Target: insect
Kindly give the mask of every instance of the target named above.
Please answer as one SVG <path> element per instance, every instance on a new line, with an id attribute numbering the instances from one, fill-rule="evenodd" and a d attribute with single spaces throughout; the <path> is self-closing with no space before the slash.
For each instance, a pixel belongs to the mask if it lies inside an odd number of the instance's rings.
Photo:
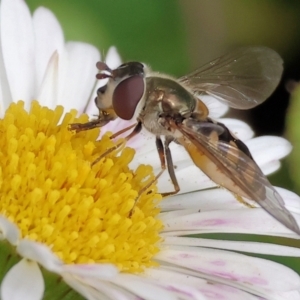
<path id="1" fill-rule="evenodd" d="M 180 189 L 176 177 L 169 145 L 172 141 L 183 146 L 189 154 L 194 163 L 198 167 L 214 182 L 232 192 L 236 197 L 250 199 L 255 201 L 277 220 L 296 233 L 300 234 L 300 228 L 291 213 L 285 208 L 283 199 L 270 183 L 253 159 L 246 145 L 231 133 L 226 126 L 209 118 L 209 110 L 201 100 L 201 95 L 210 95 L 233 108 L 240 109 L 249 109 L 261 103 L 270 96 L 280 81 L 283 69 L 283 62 L 280 56 L 274 51 L 265 47 L 244 47 L 222 56 L 201 67 L 190 74 L 177 79 L 151 71 L 147 66 L 139 62 L 131 62 L 125 63 L 112 70 L 103 62 L 97 62 L 99 73 L 95 76 L 99 79 L 109 78 L 107 84 L 98 89 L 95 102 L 99 110 L 99 118 L 84 124 L 71 124 L 71 130 L 80 131 L 102 126 L 119 117 L 125 120 L 137 120 L 136 124 L 122 130 L 122 133 L 132 128 L 132 132 L 127 136 L 127 140 L 139 133 L 143 127 L 156 136 L 156 143 L 162 170 L 157 177 L 167 168 L 175 190 L 163 195 L 177 194 Z"/>

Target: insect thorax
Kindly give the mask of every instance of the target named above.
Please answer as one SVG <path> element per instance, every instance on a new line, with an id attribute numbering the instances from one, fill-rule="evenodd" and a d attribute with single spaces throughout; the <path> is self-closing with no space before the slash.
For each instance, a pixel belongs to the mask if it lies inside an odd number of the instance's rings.
<path id="1" fill-rule="evenodd" d="M 144 95 L 145 99 L 145 105 L 139 117 L 144 124 L 145 128 L 157 135 L 167 135 L 170 133 L 163 123 L 164 118 L 171 118 L 180 122 L 191 115 L 195 108 L 196 104 L 196 100 L 192 94 L 174 79 L 161 77 L 148 77 L 146 80 L 146 91 Z"/>

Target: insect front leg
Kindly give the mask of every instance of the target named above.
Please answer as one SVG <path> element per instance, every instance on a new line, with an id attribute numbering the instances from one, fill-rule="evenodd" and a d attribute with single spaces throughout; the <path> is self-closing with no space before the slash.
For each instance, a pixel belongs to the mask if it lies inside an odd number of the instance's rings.
<path id="1" fill-rule="evenodd" d="M 107 124 L 111 121 L 115 119 L 116 117 L 115 115 L 103 110 L 101 111 L 99 111 L 99 115 L 97 119 L 89 121 L 90 122 L 84 123 L 73 123 L 69 125 L 69 130 L 79 132 L 89 130 L 96 128 L 105 126 Z"/>

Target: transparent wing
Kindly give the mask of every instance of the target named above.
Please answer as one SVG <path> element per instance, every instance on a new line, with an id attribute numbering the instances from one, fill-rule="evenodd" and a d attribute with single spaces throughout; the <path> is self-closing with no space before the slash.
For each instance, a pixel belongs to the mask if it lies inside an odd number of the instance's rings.
<path id="1" fill-rule="evenodd" d="M 171 121 L 169 126 L 175 127 L 183 134 L 183 138 L 178 139 L 178 142 L 183 145 L 190 155 L 195 164 L 207 175 L 215 182 L 221 186 L 238 195 L 255 201 L 270 214 L 280 222 L 293 231 L 300 234 L 300 229 L 296 221 L 290 212 L 285 208 L 283 199 L 270 183 L 255 162 L 247 155 L 233 144 L 218 140 L 216 137 L 221 134 L 224 129 L 217 124 L 205 123 L 192 120 L 185 120 L 188 121 L 178 125 Z"/>
<path id="2" fill-rule="evenodd" d="M 274 50 L 264 47 L 247 47 L 243 48 L 239 48 L 232 52 L 222 56 L 201 67 L 192 73 L 178 79 L 198 94 L 207 94 L 212 96 L 234 108 L 241 109 L 249 109 L 261 103 L 269 97 L 278 85 L 283 71 L 283 61 L 279 55 Z"/>

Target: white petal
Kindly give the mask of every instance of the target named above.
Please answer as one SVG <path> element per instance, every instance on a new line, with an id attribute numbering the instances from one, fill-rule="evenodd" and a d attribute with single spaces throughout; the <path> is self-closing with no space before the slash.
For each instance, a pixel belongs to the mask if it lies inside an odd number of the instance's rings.
<path id="1" fill-rule="evenodd" d="M 166 216 L 162 215 L 162 219 L 165 225 L 165 232 L 168 232 L 168 236 L 176 236 L 184 234 L 198 233 L 227 232 L 256 234 L 289 237 L 298 239 L 300 237 L 280 223 L 261 208 L 252 208 L 254 209 L 245 208 L 243 209 L 227 210 L 199 212 L 200 213 L 189 214 L 175 218 L 167 218 L 167 212 Z M 300 223 L 300 218 L 299 214 L 292 214 L 298 223 Z"/>
<path id="2" fill-rule="evenodd" d="M 33 67 L 34 65 L 35 57 L 34 36 L 31 16 L 28 8 L 23 0 L 3 0 L 1 3 L 1 39 L 4 62 L 11 92 L 13 101 L 16 101 L 21 99 L 27 102 L 33 99 L 32 98 L 35 90 L 35 71 Z"/>
<path id="3" fill-rule="evenodd" d="M 235 119 L 226 118 L 222 118 L 222 119 L 217 120 L 222 123 L 236 136 L 241 140 L 244 142 L 252 138 L 254 134 L 253 130 L 251 129 L 249 125 L 242 121 Z"/>
<path id="4" fill-rule="evenodd" d="M 168 291 L 160 287 L 148 280 L 140 276 L 127 274 L 119 274 L 115 279 L 114 277 L 113 283 L 117 284 L 125 288 L 143 299 L 148 300 L 174 300 L 179 299 L 170 291 Z"/>
<path id="5" fill-rule="evenodd" d="M 184 162 L 177 162 L 173 160 L 174 164 L 176 167 L 175 172 L 180 188 L 180 194 L 187 193 L 192 191 L 206 189 L 216 187 L 216 184 L 205 175 L 199 168 L 192 164 L 188 167 L 183 168 L 182 165 L 190 163 L 188 160 Z M 158 183 L 158 187 L 160 192 L 169 192 L 175 190 L 170 180 L 169 174 L 166 170 L 163 175 L 159 178 Z M 157 169 L 155 173 L 158 173 Z"/>
<path id="6" fill-rule="evenodd" d="M 253 300 L 258 298 L 240 290 L 226 285 L 215 283 L 193 276 L 185 274 L 183 270 L 177 272 L 163 265 L 158 268 L 150 268 L 145 271 L 145 275 L 157 280 L 162 284 L 167 284 L 171 283 L 177 287 L 182 285 L 195 287 L 207 299 L 238 300 L 242 299 L 249 300 Z"/>
<path id="7" fill-rule="evenodd" d="M 193 209 L 196 211 L 200 211 L 202 212 L 212 210 L 232 209 L 245 208 L 245 205 L 239 202 L 232 193 L 225 189 L 216 187 L 212 189 L 197 191 L 191 193 L 181 194 L 166 198 L 160 202 L 160 206 L 163 212 L 168 211 L 167 215 L 171 214 L 169 211 L 174 211 L 185 209 Z M 300 213 L 300 197 L 296 194 L 288 190 L 278 187 L 274 187 L 278 192 L 281 196 L 284 201 L 286 207 L 291 211 L 296 213 Z M 255 201 L 250 204 L 256 207 L 260 207 Z"/>
<path id="8" fill-rule="evenodd" d="M 282 297 L 279 299 L 294 300 L 299 300 L 300 298 L 300 294 L 299 290 L 295 290 L 294 291 L 290 291 L 283 293 L 281 293 L 278 295 Z"/>
<path id="9" fill-rule="evenodd" d="M 7 239 L 11 245 L 16 245 L 19 239 L 19 235 L 20 236 L 18 227 L 13 223 L 9 221 L 9 220 L 2 216 L 0 216 L 0 239 L 2 240 Z"/>
<path id="10" fill-rule="evenodd" d="M 272 173 L 277 170 L 280 166 L 280 162 L 279 160 L 288 155 L 291 151 L 292 147 L 290 143 L 285 139 L 280 137 L 268 136 L 261 136 L 263 137 L 258 137 L 248 141 L 246 141 L 246 145 L 248 146 L 250 151 L 252 154 L 254 159 L 260 167 L 264 174 L 267 175 Z"/>
<path id="11" fill-rule="evenodd" d="M 115 285 L 112 279 L 112 283 L 94 278 L 89 278 L 91 277 L 85 278 L 75 277 L 73 278 L 70 274 L 64 275 L 63 273 L 63 277 L 67 284 L 68 284 L 87 298 L 91 300 L 91 295 L 97 299 L 101 299 L 124 300 L 136 300 L 136 295 L 121 287 L 117 285 Z"/>
<path id="12" fill-rule="evenodd" d="M 277 263 L 255 257 L 251 257 L 241 254 L 219 250 L 202 248 L 180 247 L 164 250 L 155 256 L 159 261 L 173 264 L 197 271 L 204 278 L 211 279 L 221 283 L 225 282 L 229 285 L 239 287 L 250 292 L 255 290 L 254 294 L 259 295 L 264 295 L 269 291 L 283 292 L 298 289 L 300 286 L 300 279 L 297 273 L 286 267 Z"/>
<path id="13" fill-rule="evenodd" d="M 65 282 L 76 291 L 86 298 L 86 299 L 93 300 L 99 300 L 104 298 L 104 295 L 95 290 L 93 287 L 83 284 L 73 276 L 71 274 L 65 273 L 67 274 L 62 274 L 62 276 Z"/>
<path id="14" fill-rule="evenodd" d="M 97 299 L 128 300 L 135 300 L 137 295 L 131 294 L 128 290 L 123 288 L 116 285 L 113 278 L 112 283 L 106 281 L 100 280 L 96 280 L 95 278 L 87 277 L 74 276 L 69 273 L 63 273 L 62 276 L 65 282 L 75 290 L 86 298 L 90 300 Z"/>
<path id="15" fill-rule="evenodd" d="M 196 192 L 184 194 L 181 194 L 170 197 L 164 199 L 160 202 L 160 206 L 163 211 L 168 211 L 182 209 L 195 208 L 202 211 L 213 210 L 242 208 L 244 205 L 237 201 L 231 192 L 221 188 L 213 188 L 215 189 L 204 190 Z"/>
<path id="16" fill-rule="evenodd" d="M 114 69 L 121 65 L 122 61 L 120 56 L 118 52 L 116 47 L 115 46 L 111 46 L 113 47 L 110 47 L 107 53 L 105 60 L 106 64 L 112 69 Z"/>
<path id="17" fill-rule="evenodd" d="M 12 100 L 12 98 L 8 81 L 3 58 L 2 47 L 0 47 L 0 118 L 3 118 L 6 110 L 10 104 Z M 0 21 L 0 34 L 1 32 L 1 26 L 2 26 Z"/>
<path id="18" fill-rule="evenodd" d="M 285 256 L 300 257 L 300 249 L 292 247 L 274 244 L 271 244 L 259 242 L 237 241 L 218 240 L 204 239 L 200 238 L 178 237 L 166 237 L 164 240 L 164 245 L 171 247 L 175 245 L 182 246 L 198 246 L 212 248 L 238 251 L 242 252 L 263 254 Z"/>
<path id="19" fill-rule="evenodd" d="M 62 53 L 64 48 L 64 38 L 62 29 L 57 19 L 53 13 L 49 10 L 43 7 L 39 7 L 33 14 L 33 23 L 36 41 L 35 46 L 36 48 L 35 65 L 37 77 L 37 87 L 39 87 L 43 81 L 48 63 L 54 52 Z"/>
<path id="20" fill-rule="evenodd" d="M 58 52 L 54 52 L 51 58 L 50 59 L 46 69 L 46 72 L 41 85 L 39 88 L 37 99 L 39 99 L 40 103 L 41 103 L 51 109 L 55 108 L 58 101 L 59 78 L 58 73 L 59 75 L 59 57 Z"/>
<path id="21" fill-rule="evenodd" d="M 96 86 L 93 91 L 92 90 L 91 96 L 86 107 L 84 112 L 90 116 L 90 119 L 94 119 L 98 117 L 99 113 L 99 109 L 97 107 L 95 103 L 95 99 L 97 95 L 97 89 L 106 84 L 102 82 L 105 80 L 107 79 L 102 79 L 104 80 L 100 80 L 101 82 L 96 82 Z M 97 74 L 96 72 L 95 75 Z M 106 130 L 109 131 L 111 130 Z"/>
<path id="22" fill-rule="evenodd" d="M 42 274 L 36 262 L 30 261 L 23 259 L 18 263 L 11 268 L 5 276 L 2 282 L 1 287 L 1 300 L 27 300 L 37 300 L 42 299 L 44 291 L 44 282 Z"/>
<path id="23" fill-rule="evenodd" d="M 282 197 L 284 201 L 285 205 L 289 209 L 294 212 L 300 213 L 300 197 L 296 194 L 293 192 L 282 188 L 276 187 L 275 188 L 279 193 Z"/>
<path id="24" fill-rule="evenodd" d="M 37 262 L 47 269 L 48 270 L 53 272 L 60 273 L 62 269 L 62 263 L 53 253 L 48 247 L 42 244 L 28 240 L 24 239 L 20 241 L 20 242 L 16 249 L 19 254 L 23 257 Z"/>
<path id="25" fill-rule="evenodd" d="M 214 118 L 212 119 L 218 118 L 225 114 L 228 110 L 229 107 L 225 104 L 220 102 L 215 98 L 211 96 L 207 95 L 200 95 L 198 98 L 206 105 L 209 111 L 209 117 Z"/>
<path id="26" fill-rule="evenodd" d="M 274 160 L 278 160 L 288 155 L 291 151 L 292 147 L 290 143 L 285 139 L 280 137 L 266 136 L 261 136 L 263 137 L 258 137 L 250 140 L 246 142 L 246 143 L 256 162 L 260 165 L 270 162 Z"/>
<path id="27" fill-rule="evenodd" d="M 281 162 L 278 160 L 272 160 L 274 161 L 264 163 L 260 165 L 260 168 L 264 175 L 268 176 L 268 175 L 273 173 L 277 171 L 281 166 Z"/>
<path id="28" fill-rule="evenodd" d="M 64 83 L 60 92 L 59 93 L 58 104 L 63 104 L 66 112 L 74 108 L 81 112 L 83 112 L 88 102 L 91 92 L 96 80 L 95 77 L 97 70 L 95 64 L 100 58 L 99 51 L 93 46 L 88 44 L 76 42 L 70 42 L 66 44 L 67 58 L 67 71 L 65 74 Z"/>
<path id="29" fill-rule="evenodd" d="M 77 264 L 75 265 L 64 265 L 62 269 L 62 272 L 66 272 L 71 273 L 74 275 L 84 276 L 87 277 L 95 277 L 99 279 L 103 279 L 110 278 L 114 277 L 119 272 L 117 268 L 113 265 L 111 264 L 85 264 L 87 265 L 81 264 Z"/>

